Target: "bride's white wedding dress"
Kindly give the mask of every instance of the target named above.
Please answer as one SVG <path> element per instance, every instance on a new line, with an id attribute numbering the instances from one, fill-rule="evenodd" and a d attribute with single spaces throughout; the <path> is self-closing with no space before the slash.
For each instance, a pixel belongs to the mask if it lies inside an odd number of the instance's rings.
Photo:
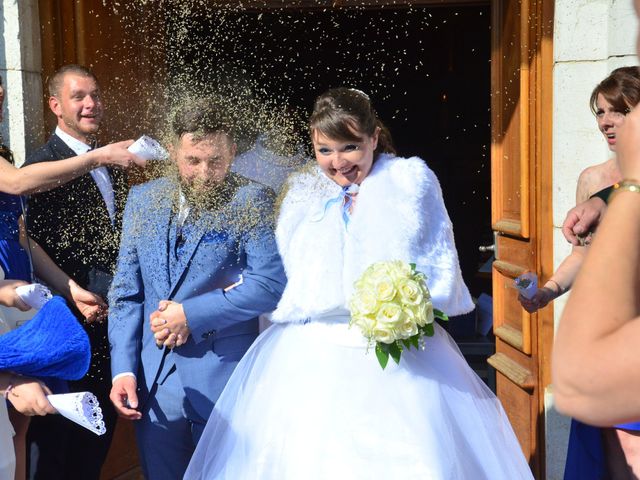
<path id="1" fill-rule="evenodd" d="M 316 170 L 294 177 L 280 213 L 277 236 L 289 282 L 270 326 L 255 342 L 236 369 L 214 409 L 184 478 L 189 479 L 267 480 L 330 479 L 531 479 L 532 475 L 500 402 L 469 367 L 449 336 L 439 326 L 423 350 L 404 350 L 399 366 L 392 361 L 382 371 L 372 350 L 368 352 L 365 340 L 356 328 L 349 328 L 349 313 L 345 308 L 355 280 L 373 262 L 396 259 L 415 263 L 427 276 L 435 307 L 455 316 L 474 307 L 461 277 L 451 227 L 436 178 L 420 159 L 400 159 L 382 155 L 360 187 L 356 207 L 346 229 L 337 203 L 325 210 L 326 202 L 337 195 L 340 189 Z"/>

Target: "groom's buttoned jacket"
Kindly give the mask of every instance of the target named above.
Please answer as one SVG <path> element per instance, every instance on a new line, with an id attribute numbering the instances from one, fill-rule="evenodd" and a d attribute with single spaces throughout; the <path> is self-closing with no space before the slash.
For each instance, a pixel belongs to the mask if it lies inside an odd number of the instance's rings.
<path id="1" fill-rule="evenodd" d="M 271 223 L 268 219 L 273 218 L 273 195 L 269 188 L 230 173 L 234 187 L 225 202 L 225 207 L 203 213 L 182 225 L 177 212 L 177 184 L 165 178 L 132 188 L 125 208 L 122 239 L 116 273 L 110 293 L 109 331 L 113 376 L 129 371 L 137 376 L 142 404 L 156 382 L 162 383 L 168 375 L 177 372 L 188 399 L 199 415 L 206 420 L 233 369 L 257 335 L 257 315 L 274 309 L 283 291 L 286 279 L 275 241 Z M 170 351 L 158 348 L 150 328 L 149 317 L 158 308 L 159 300 L 171 300 L 182 304 L 191 334 L 185 344 Z M 227 288 L 237 282 L 242 275 L 242 283 L 232 288 Z"/>

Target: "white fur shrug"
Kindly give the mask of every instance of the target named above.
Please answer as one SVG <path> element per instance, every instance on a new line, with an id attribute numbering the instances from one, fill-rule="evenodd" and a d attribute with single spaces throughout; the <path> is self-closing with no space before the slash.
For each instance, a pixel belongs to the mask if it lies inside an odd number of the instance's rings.
<path id="1" fill-rule="evenodd" d="M 277 242 L 289 281 L 271 321 L 276 323 L 297 322 L 347 307 L 354 283 L 366 268 L 373 263 L 386 260 L 401 260 L 418 264 L 416 268 L 426 274 L 434 306 L 451 316 L 466 313 L 474 308 L 468 289 L 462 279 L 450 220 L 443 201 L 441 189 L 436 176 L 420 158 L 397 158 L 390 155 L 381 155 L 374 164 L 370 173 L 362 183 L 349 224 L 345 227 L 339 204 L 335 203 L 323 213 L 326 202 L 340 193 L 340 187 L 325 176 L 318 167 L 306 172 L 293 175 L 289 180 L 288 191 L 283 201 L 276 231 Z"/>

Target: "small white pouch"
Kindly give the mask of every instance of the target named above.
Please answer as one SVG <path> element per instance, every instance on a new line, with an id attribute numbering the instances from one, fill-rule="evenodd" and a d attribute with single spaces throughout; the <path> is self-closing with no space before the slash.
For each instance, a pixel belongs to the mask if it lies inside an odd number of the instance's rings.
<path id="1" fill-rule="evenodd" d="M 27 311 L 22 311 L 16 308 L 8 307 L 0 305 L 0 335 L 8 332 L 14 330 L 31 319 L 37 312 L 34 308 Z M 4 272 L 2 268 L 0 268 L 0 280 L 4 280 Z"/>
<path id="2" fill-rule="evenodd" d="M 34 309 L 37 310 L 41 309 L 52 297 L 51 291 L 44 285 L 37 283 L 26 285 L 15 288 L 16 292 L 21 299 L 28 305 Z"/>
<path id="3" fill-rule="evenodd" d="M 169 158 L 167 150 L 162 147 L 158 141 L 146 135 L 143 135 L 132 144 L 127 149 L 132 153 L 148 161 L 153 160 L 165 160 Z"/>

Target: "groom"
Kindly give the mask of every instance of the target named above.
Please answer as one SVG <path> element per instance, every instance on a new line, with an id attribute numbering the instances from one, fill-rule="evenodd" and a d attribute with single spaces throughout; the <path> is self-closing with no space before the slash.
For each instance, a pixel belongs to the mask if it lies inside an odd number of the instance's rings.
<path id="1" fill-rule="evenodd" d="M 229 172 L 236 151 L 231 118 L 211 101 L 200 100 L 187 103 L 177 110 L 172 122 L 172 143 L 169 148 L 175 173 L 132 189 L 125 208 L 122 239 L 116 274 L 110 291 L 109 334 L 113 380 L 110 397 L 120 416 L 136 421 L 136 434 L 146 479 L 170 479 L 182 477 L 214 404 L 236 365 L 258 334 L 257 315 L 274 309 L 282 293 L 286 279 L 269 220 L 273 214 L 273 197 L 266 187 Z"/>

